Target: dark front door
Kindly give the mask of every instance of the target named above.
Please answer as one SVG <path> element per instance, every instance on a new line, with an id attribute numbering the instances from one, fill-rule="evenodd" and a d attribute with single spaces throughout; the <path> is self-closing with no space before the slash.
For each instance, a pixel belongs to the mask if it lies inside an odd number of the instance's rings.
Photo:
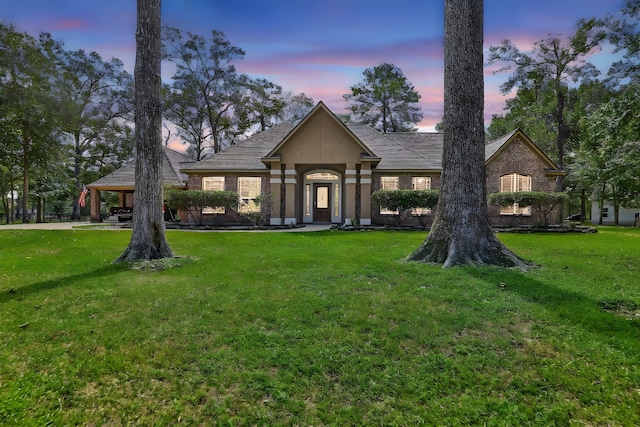
<path id="1" fill-rule="evenodd" d="M 330 189 L 331 186 L 326 184 L 314 184 L 314 205 L 313 218 L 314 222 L 331 222 L 331 216 L 330 205 L 331 207 L 330 198 L 331 194 Z"/>

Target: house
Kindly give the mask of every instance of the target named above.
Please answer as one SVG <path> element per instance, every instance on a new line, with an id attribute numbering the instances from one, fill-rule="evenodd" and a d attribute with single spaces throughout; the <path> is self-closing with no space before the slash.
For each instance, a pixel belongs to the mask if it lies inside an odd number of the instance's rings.
<path id="1" fill-rule="evenodd" d="M 135 182 L 135 161 L 130 161 L 122 167 L 111 173 L 86 186 L 90 193 L 90 218 L 92 222 L 101 222 L 100 192 L 105 191 L 118 192 L 118 208 L 128 208 L 119 210 L 130 213 L 133 206 L 133 197 Z M 163 184 L 172 186 L 177 189 L 186 189 L 187 176 L 179 170 L 196 161 L 183 154 L 163 146 L 162 169 L 162 174 Z"/>
<path id="2" fill-rule="evenodd" d="M 443 138 L 442 133 L 381 133 L 366 125 L 342 123 L 321 101 L 296 127 L 288 122 L 277 125 L 208 158 L 185 166 L 179 171 L 188 176 L 187 189 L 220 190 L 236 191 L 239 195 L 241 211 L 260 209 L 251 202 L 257 195 L 271 195 L 272 203 L 265 208 L 271 225 L 320 223 L 350 224 L 353 219 L 363 225 L 376 224 L 396 224 L 395 212 L 390 212 L 371 202 L 371 194 L 378 189 L 439 189 L 441 178 Z M 505 191 L 554 191 L 556 179 L 567 174 L 555 165 L 545 153 L 520 130 L 516 130 L 486 145 L 486 193 Z M 515 205 L 507 208 L 489 207 L 490 222 L 494 225 L 523 224 L 536 222 L 529 207 Z M 209 208 L 203 215 L 203 223 L 221 223 L 238 221 L 237 216 L 229 215 L 219 208 Z"/>
<path id="3" fill-rule="evenodd" d="M 591 213 L 591 220 L 593 224 L 600 224 L 600 220 L 602 225 L 615 225 L 615 212 L 613 204 L 608 201 L 603 202 L 602 211 L 600 208 L 600 203 L 596 200 L 592 200 Z M 623 226 L 640 226 L 640 208 L 634 208 L 620 207 L 618 214 L 618 225 Z"/>

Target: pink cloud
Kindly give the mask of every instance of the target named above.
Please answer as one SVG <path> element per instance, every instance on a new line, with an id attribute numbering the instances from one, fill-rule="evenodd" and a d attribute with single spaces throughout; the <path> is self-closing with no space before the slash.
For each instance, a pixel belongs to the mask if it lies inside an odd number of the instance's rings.
<path id="1" fill-rule="evenodd" d="M 51 28 L 53 31 L 68 30 L 86 29 L 90 27 L 87 22 L 83 20 L 69 19 L 62 19 L 54 21 L 51 25 Z"/>

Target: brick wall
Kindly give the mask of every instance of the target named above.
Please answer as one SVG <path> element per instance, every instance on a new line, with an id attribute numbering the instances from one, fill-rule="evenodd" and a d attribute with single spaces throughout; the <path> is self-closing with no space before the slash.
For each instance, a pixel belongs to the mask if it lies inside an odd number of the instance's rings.
<path id="1" fill-rule="evenodd" d="M 238 224 L 250 224 L 249 220 L 235 213 L 229 214 L 203 214 L 203 224 L 217 225 Z M 259 175 L 247 173 L 248 174 L 242 174 L 224 175 L 225 179 L 225 191 L 229 191 L 238 192 L 238 176 L 244 176 L 250 177 L 261 176 L 261 194 L 271 194 L 271 189 L 270 180 L 268 175 Z M 202 176 L 195 176 L 189 176 L 188 187 L 191 190 L 202 190 Z M 212 174 L 206 176 L 221 176 L 221 174 Z M 269 207 L 263 207 L 266 211 Z"/>
<path id="2" fill-rule="evenodd" d="M 412 178 L 420 176 L 429 176 L 431 179 L 431 189 L 439 189 L 441 184 L 441 179 L 440 175 L 427 175 L 418 173 L 414 174 L 380 173 L 376 173 L 374 169 L 372 176 L 372 193 L 381 189 L 381 176 L 397 176 L 399 179 L 399 189 L 412 189 Z M 395 226 L 397 223 L 397 215 L 380 214 L 380 206 L 373 202 L 371 204 L 371 215 L 372 223 L 378 225 L 386 225 Z M 412 217 L 403 218 L 401 225 L 419 226 L 420 224 L 419 219 L 415 216 L 410 216 Z M 432 223 L 433 211 L 429 218 L 427 218 L 429 226 Z"/>
<path id="3" fill-rule="evenodd" d="M 488 194 L 500 191 L 500 176 L 516 173 L 522 175 L 531 175 L 531 191 L 554 192 L 556 178 L 546 176 L 545 170 L 548 166 L 522 139 L 516 138 L 501 151 L 491 162 L 486 165 L 486 190 Z M 489 205 L 488 210 L 491 225 L 520 225 L 525 224 L 530 225 L 543 220 L 535 216 L 500 215 L 500 207 Z M 558 213 L 551 215 L 551 223 L 559 221 Z"/>
<path id="4" fill-rule="evenodd" d="M 556 178 L 546 176 L 545 170 L 549 165 L 542 159 L 521 139 L 517 138 L 506 146 L 486 167 L 486 190 L 488 194 L 500 191 L 500 176 L 516 173 L 531 176 L 532 186 L 531 191 L 555 192 L 555 184 Z M 488 205 L 489 220 L 492 225 L 532 225 L 543 220 L 536 215 L 530 216 L 501 215 L 499 207 Z M 412 189 L 412 176 L 421 176 L 421 174 L 410 174 L 378 173 L 374 172 L 372 179 L 372 192 L 381 189 L 381 176 L 399 176 L 399 189 Z M 379 206 L 372 202 L 372 223 L 382 225 L 395 225 L 398 219 L 393 215 L 381 215 Z M 437 189 L 441 187 L 441 175 L 431 176 L 431 189 Z M 411 225 L 418 225 L 417 217 L 403 220 L 402 224 Z M 552 224 L 560 221 L 559 212 L 554 212 L 549 219 Z"/>

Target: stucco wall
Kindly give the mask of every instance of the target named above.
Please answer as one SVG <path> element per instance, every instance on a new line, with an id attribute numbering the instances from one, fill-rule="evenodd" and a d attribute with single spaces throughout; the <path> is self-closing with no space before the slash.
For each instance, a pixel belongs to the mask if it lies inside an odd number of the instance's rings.
<path id="1" fill-rule="evenodd" d="M 289 170 L 296 164 L 300 165 L 305 164 L 321 165 L 330 164 L 354 164 L 360 162 L 360 155 L 364 150 L 349 133 L 345 132 L 343 127 L 325 112 L 320 109 L 317 114 L 310 117 L 290 138 L 278 151 L 281 163 L 286 165 Z"/>

